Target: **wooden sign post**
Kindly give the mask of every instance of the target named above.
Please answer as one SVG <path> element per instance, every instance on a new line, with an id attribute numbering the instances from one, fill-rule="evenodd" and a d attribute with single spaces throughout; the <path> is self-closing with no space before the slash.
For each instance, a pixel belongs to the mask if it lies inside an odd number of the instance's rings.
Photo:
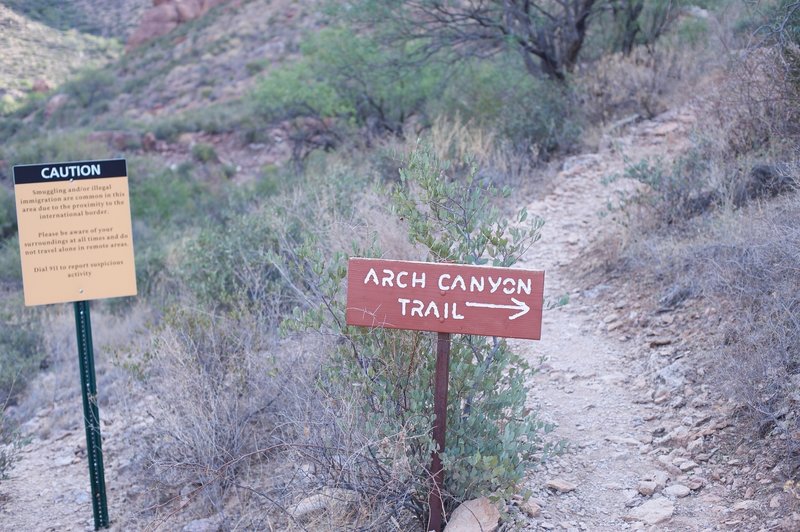
<path id="1" fill-rule="evenodd" d="M 18 166 L 13 169 L 25 306 L 30 306 L 68 302 L 74 303 L 84 417 L 95 529 L 109 527 L 91 328 L 89 300 L 95 299 L 137 295 L 126 160 L 117 159 Z"/>
<path id="2" fill-rule="evenodd" d="M 450 333 L 539 340 L 541 336 L 543 301 L 544 272 L 481 266 L 356 258 L 349 260 L 346 319 L 347 325 L 429 331 L 437 332 L 437 357 L 434 381 L 434 415 L 433 437 L 438 451 L 433 453 L 431 470 L 433 485 L 429 498 L 430 516 L 427 530 L 441 531 L 443 508 L 441 493 L 444 477 L 440 454 L 445 448 L 447 398 L 449 370 Z"/>

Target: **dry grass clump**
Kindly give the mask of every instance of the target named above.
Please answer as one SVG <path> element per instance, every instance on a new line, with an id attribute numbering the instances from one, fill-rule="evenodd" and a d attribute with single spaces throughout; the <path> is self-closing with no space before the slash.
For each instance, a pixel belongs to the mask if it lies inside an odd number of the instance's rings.
<path id="1" fill-rule="evenodd" d="M 470 121 L 465 121 L 457 114 L 453 119 L 441 115 L 435 119 L 429 133 L 430 143 L 439 159 L 458 162 L 465 165 L 474 164 L 478 167 L 477 177 L 500 186 L 511 186 L 517 188 L 526 184 L 532 178 L 543 148 L 535 144 L 530 145 L 526 152 L 514 147 L 510 142 L 491 130 L 477 126 Z"/>
<path id="2" fill-rule="evenodd" d="M 82 423 L 80 411 L 80 379 L 77 369 L 78 361 L 74 315 L 72 305 L 50 307 L 42 312 L 41 325 L 44 359 L 42 370 L 26 388 L 15 406 L 9 409 L 9 416 L 20 422 L 30 419 L 41 409 L 47 410 L 47 416 L 43 417 L 37 436 L 46 440 L 54 432 L 72 427 L 80 427 Z M 152 312 L 143 305 L 132 306 L 123 316 L 108 311 L 108 306 L 95 303 L 91 307 L 93 340 L 101 418 L 105 408 L 125 398 L 127 394 L 121 389 L 123 385 L 123 372 L 117 369 L 116 353 L 120 350 L 126 350 L 141 332 L 143 326 L 150 317 Z"/>
<path id="3" fill-rule="evenodd" d="M 775 47 L 752 49 L 743 54 L 741 60 L 734 64 L 725 78 L 716 97 L 712 99 L 712 107 L 708 118 L 715 123 L 733 156 L 742 155 L 777 144 L 784 144 L 800 136 L 800 81 L 797 77 L 800 70 L 800 48 L 795 44 L 789 44 L 784 52 Z"/>
<path id="4" fill-rule="evenodd" d="M 792 469 L 800 462 L 800 420 L 797 415 L 800 398 L 800 270 L 800 197 L 794 195 L 767 209 L 756 206 L 745 209 L 721 220 L 704 242 L 694 251 L 692 261 L 701 281 L 704 293 L 724 302 L 728 312 L 718 364 L 718 378 L 725 391 L 739 404 L 746 407 L 745 411 L 762 436 L 773 430 L 784 444 Z"/>
<path id="5" fill-rule="evenodd" d="M 291 396 L 284 388 L 307 368 L 306 357 L 293 353 L 279 353 L 268 324 L 245 313 L 225 315 L 207 313 L 199 310 L 182 309 L 168 315 L 162 328 L 154 337 L 146 362 L 148 370 L 141 383 L 154 400 L 147 407 L 154 421 L 152 434 L 147 435 L 150 457 L 147 475 L 156 491 L 155 518 L 163 519 L 189 506 L 202 508 L 203 513 L 246 512 L 233 488 L 238 487 L 282 447 L 283 437 L 280 430 L 278 412 L 286 411 Z"/>
<path id="6" fill-rule="evenodd" d="M 584 110 L 591 123 L 607 123 L 620 117 L 632 114 L 638 114 L 645 118 L 650 119 L 666 110 L 677 84 L 685 78 L 692 59 L 686 51 L 669 45 L 659 44 L 651 47 L 637 47 L 629 56 L 619 53 L 606 55 L 591 64 L 582 65 L 576 76 L 576 82 L 582 96 Z"/>
<path id="7" fill-rule="evenodd" d="M 286 415 L 298 438 L 289 446 L 288 458 L 299 467 L 300 474 L 296 475 L 286 489 L 292 502 L 288 507 L 288 516 L 310 530 L 410 530 L 419 525 L 414 521 L 424 509 L 418 506 L 418 491 L 428 487 L 416 485 L 419 480 L 418 471 L 426 469 L 429 464 L 410 463 L 408 446 L 415 443 L 403 432 L 377 440 L 376 434 L 365 431 L 363 412 L 349 399 L 340 396 L 334 397 L 318 388 L 312 389 L 306 388 L 303 400 L 296 403 L 296 409 Z M 353 388 L 353 394 L 361 394 L 360 390 Z"/>

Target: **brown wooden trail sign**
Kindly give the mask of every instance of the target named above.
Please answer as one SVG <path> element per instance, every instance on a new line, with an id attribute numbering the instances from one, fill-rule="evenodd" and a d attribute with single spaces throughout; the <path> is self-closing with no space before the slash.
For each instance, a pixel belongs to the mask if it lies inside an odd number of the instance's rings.
<path id="1" fill-rule="evenodd" d="M 348 295 L 346 317 L 348 325 L 518 338 L 539 340 L 541 335 L 544 272 L 504 268 L 454 264 L 353 258 L 349 260 L 348 281 Z"/>
<path id="2" fill-rule="evenodd" d="M 376 328 L 389 328 L 438 332 L 434 398 L 434 422 L 433 437 L 439 451 L 433 453 L 431 471 L 434 485 L 429 497 L 430 515 L 427 530 L 441 530 L 443 507 L 441 496 L 444 475 L 439 454 L 445 447 L 447 394 L 449 370 L 450 333 L 539 340 L 541 336 L 544 280 L 544 272 L 506 268 L 440 263 L 351 258 L 349 262 L 346 319 L 348 325 Z"/>

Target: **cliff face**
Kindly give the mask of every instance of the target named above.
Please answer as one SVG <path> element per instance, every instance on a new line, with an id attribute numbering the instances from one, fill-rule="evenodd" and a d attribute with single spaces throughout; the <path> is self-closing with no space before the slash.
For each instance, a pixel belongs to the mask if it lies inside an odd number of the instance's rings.
<path id="1" fill-rule="evenodd" d="M 201 17 L 215 6 L 231 1 L 229 0 L 153 0 L 153 6 L 143 14 L 141 21 L 128 40 L 127 45 L 128 49 L 134 48 L 148 41 L 166 34 L 181 24 Z"/>

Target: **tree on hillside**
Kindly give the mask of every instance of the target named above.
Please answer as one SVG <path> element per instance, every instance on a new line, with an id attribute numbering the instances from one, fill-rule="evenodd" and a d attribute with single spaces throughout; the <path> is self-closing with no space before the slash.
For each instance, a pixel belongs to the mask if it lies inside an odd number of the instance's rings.
<path id="1" fill-rule="evenodd" d="M 608 0 L 607 4 L 617 25 L 617 38 L 616 48 L 626 55 L 630 54 L 637 44 L 650 45 L 660 38 L 672 25 L 678 17 L 686 0 Z"/>
<path id="2" fill-rule="evenodd" d="M 543 75 L 559 81 L 565 81 L 567 75 L 575 66 L 586 36 L 590 20 L 599 6 L 609 0 L 357 0 L 351 4 L 351 10 L 367 22 L 382 24 L 390 20 L 388 33 L 394 39 L 416 42 L 419 46 L 418 51 L 426 57 L 442 52 L 462 57 L 488 57 L 510 46 L 521 54 L 528 72 L 536 76 Z"/>

